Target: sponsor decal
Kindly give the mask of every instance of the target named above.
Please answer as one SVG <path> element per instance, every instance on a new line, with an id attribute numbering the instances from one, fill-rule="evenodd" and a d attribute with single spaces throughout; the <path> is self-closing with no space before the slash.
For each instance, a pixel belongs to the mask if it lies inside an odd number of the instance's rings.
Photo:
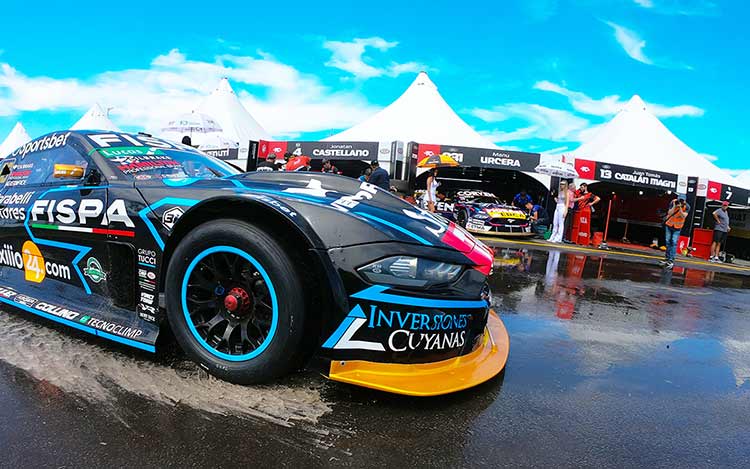
<path id="1" fill-rule="evenodd" d="M 157 308 L 154 306 L 148 305 L 141 303 L 139 303 L 138 308 L 139 312 L 141 312 L 155 316 L 157 313 Z"/>
<path id="2" fill-rule="evenodd" d="M 5 185 L 7 187 L 22 186 L 26 184 L 29 176 L 31 175 L 33 167 L 33 163 L 25 163 L 23 164 L 16 164 L 13 168 L 12 172 L 8 176 Z"/>
<path id="3" fill-rule="evenodd" d="M 34 307 L 37 310 L 56 316 L 72 321 L 76 319 L 81 313 L 59 306 L 51 304 L 44 302 L 37 302 Z"/>
<path id="4" fill-rule="evenodd" d="M 66 133 L 56 133 L 31 141 L 16 149 L 10 156 L 19 156 L 23 158 L 28 154 L 40 151 L 62 147 L 67 144 L 67 140 L 70 135 L 70 131 Z"/>
<path id="5" fill-rule="evenodd" d="M 464 159 L 464 154 L 461 152 L 445 152 L 442 154 L 449 156 L 459 163 L 463 163 Z"/>
<path id="6" fill-rule="evenodd" d="M 184 213 L 180 207 L 172 207 L 164 212 L 162 216 L 162 223 L 167 229 L 172 230 L 174 226 L 180 218 Z"/>
<path id="7" fill-rule="evenodd" d="M 118 165 L 117 168 L 125 174 L 130 175 L 145 171 L 149 171 L 181 167 L 181 165 L 178 161 L 171 159 L 166 159 L 159 161 L 136 161 L 126 164 Z"/>
<path id="8" fill-rule="evenodd" d="M 526 219 L 526 214 L 522 212 L 518 211 L 510 211 L 499 209 L 486 209 L 485 211 L 490 217 L 495 218 L 521 219 Z"/>
<path id="9" fill-rule="evenodd" d="M 144 292 L 141 292 L 140 299 L 141 303 L 147 304 L 149 305 L 153 305 L 155 297 L 155 295 L 153 294 L 148 293 Z"/>
<path id="10" fill-rule="evenodd" d="M 21 294 L 17 294 L 14 300 L 14 301 L 19 304 L 30 307 L 33 307 L 38 301 L 37 299 L 26 295 Z"/>
<path id="11" fill-rule="evenodd" d="M 324 343 L 322 347 L 340 350 L 363 350 L 381 352 L 389 351 L 395 352 L 425 351 L 455 349 L 462 347 L 466 341 L 466 330 L 472 319 L 472 315 L 467 313 L 452 313 L 438 312 L 430 314 L 398 310 L 385 310 L 376 305 L 371 305 L 365 310 L 358 304 L 353 308 L 333 335 Z"/>
<path id="12" fill-rule="evenodd" d="M 444 202 L 436 202 L 435 205 L 437 211 L 444 212 L 453 212 L 455 205 L 454 203 Z"/>
<path id="13" fill-rule="evenodd" d="M 70 227 L 51 224 L 56 222 L 66 226 L 74 224 L 87 225 L 93 220 L 95 224 L 107 226 L 111 223 L 120 223 L 132 229 L 135 225 L 128 215 L 124 199 L 116 199 L 105 209 L 103 200 L 97 199 L 83 199 L 79 201 L 74 199 L 64 199 L 60 200 L 48 199 L 37 199 L 33 204 L 30 212 L 32 222 L 48 222 L 35 227 L 47 229 L 53 229 L 70 231 L 91 232 L 101 234 L 109 234 L 110 230 L 92 229 L 81 227 Z"/>
<path id="14" fill-rule="evenodd" d="M 270 197 L 264 195 L 258 194 L 249 194 L 249 196 L 255 198 L 275 207 L 283 212 L 291 218 L 297 217 L 297 213 L 285 204 L 282 203 Z"/>
<path id="15" fill-rule="evenodd" d="M 148 147 L 136 147 L 128 146 L 126 147 L 120 147 L 102 148 L 98 150 L 101 155 L 114 162 L 119 164 L 132 162 L 134 161 L 151 159 L 156 160 L 168 158 L 160 148 Z"/>
<path id="16" fill-rule="evenodd" d="M 2 249 L 0 249 L 0 265 L 3 265 L 15 268 L 21 271 L 24 267 L 24 260 L 23 255 L 15 250 L 12 245 L 8 244 L 3 244 Z"/>
<path id="17" fill-rule="evenodd" d="M 53 278 L 67 280 L 71 280 L 71 270 L 69 266 L 45 260 L 41 252 L 34 242 L 27 240 L 23 245 L 22 249 L 23 267 L 25 275 L 25 280 L 34 283 L 41 283 L 48 275 Z"/>
<path id="18" fill-rule="evenodd" d="M 97 284 L 105 280 L 106 280 L 106 275 L 97 259 L 93 257 L 89 257 L 87 260 L 86 267 L 83 272 L 85 276 L 89 277 L 93 282 Z"/>
<path id="19" fill-rule="evenodd" d="M 156 322 L 157 319 L 156 316 L 140 311 L 139 312 L 139 317 L 147 321 L 152 322 Z"/>
<path id="20" fill-rule="evenodd" d="M 137 251 L 138 263 L 143 266 L 155 268 L 157 263 L 156 258 L 156 251 L 149 249 L 145 249 L 139 248 Z"/>
<path id="21" fill-rule="evenodd" d="M 175 144 L 156 138 L 141 134 L 137 135 L 133 135 L 114 133 L 106 133 L 102 134 L 91 134 L 86 136 L 94 145 L 100 151 L 107 148 L 111 148 L 114 144 L 118 146 L 153 147 L 164 149 L 186 149 L 187 147 L 179 144 Z"/>
<path id="22" fill-rule="evenodd" d="M 144 290 L 151 291 L 155 291 L 156 286 L 155 282 L 144 280 L 140 280 L 139 283 L 140 288 Z"/>
<path id="23" fill-rule="evenodd" d="M 26 210 L 25 206 L 27 206 L 35 192 L 27 192 L 23 193 L 16 193 L 4 196 L 0 196 L 0 219 L 20 221 L 24 221 L 26 216 Z"/>
<path id="24" fill-rule="evenodd" d="M 143 331 L 139 329 L 126 326 L 100 319 L 95 318 L 88 316 L 84 316 L 79 322 L 98 330 L 119 336 L 132 339 L 136 338 L 142 335 Z M 84 322 L 82 319 L 89 318 Z"/>

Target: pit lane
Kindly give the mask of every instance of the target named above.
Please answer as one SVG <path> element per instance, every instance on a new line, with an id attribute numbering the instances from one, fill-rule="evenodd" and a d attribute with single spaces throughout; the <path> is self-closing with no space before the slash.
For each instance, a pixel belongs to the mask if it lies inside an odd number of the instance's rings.
<path id="1" fill-rule="evenodd" d="M 325 381 L 311 370 L 265 387 L 241 387 L 215 381 L 170 348 L 153 358 L 17 313 L 0 312 L 0 446 L 3 456 L 0 466 L 233 467 L 240 465 L 315 466 L 513 466 L 620 467 L 624 466 L 741 467 L 750 464 L 746 441 L 750 430 L 750 328 L 748 318 L 750 277 L 727 269 L 684 263 L 671 272 L 660 269 L 653 260 L 640 258 L 510 242 L 501 245 L 491 280 L 495 304 L 512 338 L 510 355 L 505 374 L 476 388 L 453 395 L 427 399 L 405 398 Z"/>

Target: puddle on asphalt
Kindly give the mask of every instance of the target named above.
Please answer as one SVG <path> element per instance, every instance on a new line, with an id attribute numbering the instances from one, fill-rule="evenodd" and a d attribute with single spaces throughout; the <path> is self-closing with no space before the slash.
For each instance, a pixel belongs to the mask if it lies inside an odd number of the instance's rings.
<path id="1" fill-rule="evenodd" d="M 233 385 L 210 377 L 190 362 L 169 366 L 146 360 L 131 357 L 82 340 L 8 312 L 0 311 L 0 360 L 25 371 L 35 378 L 49 383 L 88 402 L 109 404 L 114 411 L 118 391 L 122 390 L 167 406 L 181 405 L 212 414 L 255 418 L 285 426 L 294 426 L 296 422 L 313 424 L 332 409 L 322 398 L 319 389 L 310 384 L 295 386 L 284 385 L 250 386 Z"/>

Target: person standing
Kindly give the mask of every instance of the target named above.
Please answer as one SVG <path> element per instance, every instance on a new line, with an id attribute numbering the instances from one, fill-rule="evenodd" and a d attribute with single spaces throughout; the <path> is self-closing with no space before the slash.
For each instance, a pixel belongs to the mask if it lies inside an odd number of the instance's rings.
<path id="1" fill-rule="evenodd" d="M 437 180 L 438 168 L 433 168 L 429 170 L 429 175 L 426 182 L 426 191 L 425 198 L 427 203 L 427 207 L 430 212 L 435 213 L 436 211 L 435 205 L 437 201 L 437 189 L 440 184 L 441 183 Z"/>
<path id="2" fill-rule="evenodd" d="M 721 207 L 713 212 L 713 216 L 715 223 L 710 257 L 709 262 L 721 262 L 719 257 L 722 247 L 726 242 L 728 234 L 731 230 L 729 223 L 730 223 L 728 213 L 729 201 L 723 201 Z"/>
<path id="3" fill-rule="evenodd" d="M 387 191 L 390 191 L 390 178 L 386 170 L 380 167 L 377 160 L 372 160 L 371 165 L 372 172 L 368 182 Z"/>
<path id="4" fill-rule="evenodd" d="M 512 205 L 518 208 L 522 209 L 526 207 L 526 204 L 531 203 L 533 204 L 533 200 L 531 196 L 527 194 L 526 189 L 522 189 L 519 193 L 514 196 L 512 203 Z"/>
<path id="5" fill-rule="evenodd" d="M 559 243 L 563 241 L 563 236 L 566 223 L 565 223 L 567 212 L 570 206 L 571 192 L 569 189 L 567 181 L 561 181 L 559 186 L 558 195 L 556 198 L 556 206 L 553 223 L 553 231 L 549 241 L 555 243 Z"/>
<path id="6" fill-rule="evenodd" d="M 673 269 L 677 246 L 681 232 L 688 214 L 688 207 L 684 198 L 681 196 L 670 203 L 670 207 L 665 218 L 665 233 L 666 245 L 665 258 L 660 263 L 667 269 Z"/>
<path id="7" fill-rule="evenodd" d="M 263 162 L 258 165 L 256 171 L 263 172 L 275 171 L 277 169 L 276 164 L 276 156 L 274 153 L 270 153 Z"/>
<path id="8" fill-rule="evenodd" d="M 579 199 L 577 197 L 577 192 L 574 187 L 575 187 L 572 180 L 570 182 L 566 182 L 567 200 L 567 208 L 563 233 L 563 243 L 572 244 L 571 238 L 572 232 L 572 227 L 574 219 L 576 207 L 576 203 Z"/>

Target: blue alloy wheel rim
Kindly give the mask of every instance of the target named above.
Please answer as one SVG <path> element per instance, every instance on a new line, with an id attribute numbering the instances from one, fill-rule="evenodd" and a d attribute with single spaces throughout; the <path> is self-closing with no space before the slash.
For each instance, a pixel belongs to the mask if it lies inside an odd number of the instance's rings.
<path id="1" fill-rule="evenodd" d="M 242 250 L 229 246 L 215 246 L 200 252 L 189 265 L 184 276 L 181 289 L 181 301 L 184 318 L 192 335 L 204 349 L 220 359 L 235 362 L 246 361 L 255 358 L 265 350 L 273 339 L 278 325 L 278 303 L 275 289 L 267 272 L 255 258 Z M 226 264 L 223 269 L 216 265 L 219 258 Z"/>

